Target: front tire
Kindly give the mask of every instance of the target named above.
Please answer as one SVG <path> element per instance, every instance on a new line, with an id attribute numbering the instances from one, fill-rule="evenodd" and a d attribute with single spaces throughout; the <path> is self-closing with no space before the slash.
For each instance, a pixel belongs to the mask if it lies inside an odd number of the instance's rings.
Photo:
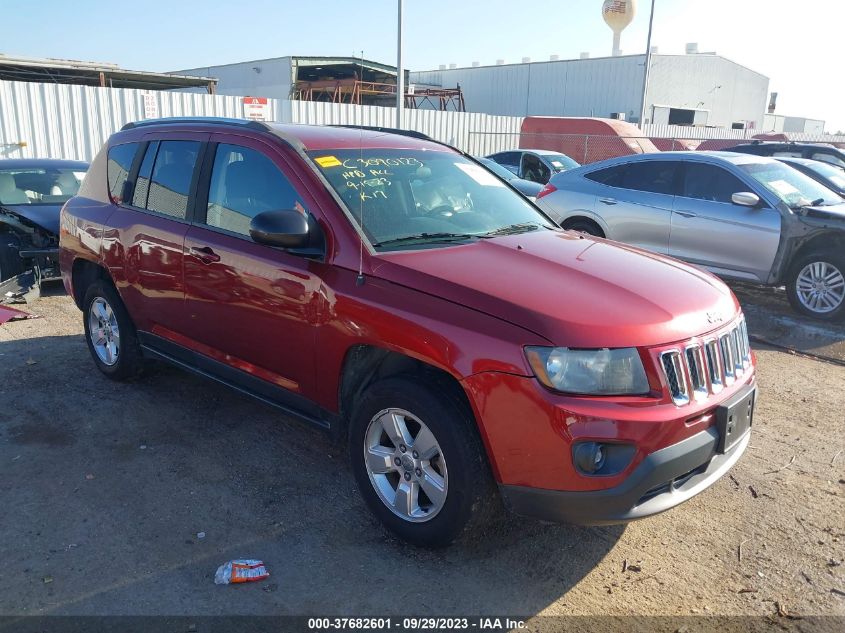
<path id="1" fill-rule="evenodd" d="M 89 350 L 98 369 L 109 378 L 120 381 L 137 377 L 142 372 L 144 363 L 140 346 L 135 328 L 123 303 L 112 284 L 99 278 L 89 286 L 83 299 L 83 316 L 86 340 Z"/>
<path id="2" fill-rule="evenodd" d="M 820 320 L 837 321 L 845 319 L 845 255 L 830 251 L 807 254 L 801 257 L 792 266 L 787 279 L 787 295 L 791 305 L 797 312 Z"/>
<path id="3" fill-rule="evenodd" d="M 366 390 L 356 405 L 351 419 L 349 447 L 352 469 L 365 502 L 376 517 L 399 538 L 418 546 L 441 547 L 449 544 L 463 535 L 480 530 L 490 519 L 496 508 L 496 492 L 474 421 L 465 407 L 432 384 L 411 377 L 386 379 L 373 384 Z"/>

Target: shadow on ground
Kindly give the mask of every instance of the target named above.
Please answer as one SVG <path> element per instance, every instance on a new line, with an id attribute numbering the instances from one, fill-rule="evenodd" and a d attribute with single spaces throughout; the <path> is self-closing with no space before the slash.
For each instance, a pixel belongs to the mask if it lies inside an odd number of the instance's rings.
<path id="1" fill-rule="evenodd" d="M 560 599 L 607 555 L 624 531 L 621 527 L 581 529 L 513 519 L 499 521 L 483 539 L 435 552 L 411 548 L 391 538 L 368 513 L 355 488 L 344 452 L 319 432 L 282 418 L 275 410 L 179 371 L 161 366 L 149 377 L 129 384 L 113 383 L 96 372 L 80 334 L 0 343 L 0 402 L 5 403 L 0 429 L 0 492 L 7 520 L 0 521 L 0 557 L 5 563 L 0 579 L 0 614 L 394 614 L 503 613 L 532 615 Z M 266 582 L 224 588 L 213 584 L 214 569 L 226 560 L 247 557 L 262 558 L 272 574 Z"/>

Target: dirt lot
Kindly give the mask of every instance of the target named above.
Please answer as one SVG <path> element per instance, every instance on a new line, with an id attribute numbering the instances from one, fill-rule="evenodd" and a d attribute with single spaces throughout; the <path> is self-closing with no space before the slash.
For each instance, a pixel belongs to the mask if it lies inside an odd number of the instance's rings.
<path id="1" fill-rule="evenodd" d="M 0 614 L 523 614 L 711 614 L 784 615 L 845 615 L 845 421 L 845 367 L 758 346 L 760 396 L 751 446 L 730 476 L 679 509 L 628 526 L 593 529 L 548 525 L 517 519 L 506 520 L 486 541 L 437 552 L 414 550 L 390 538 L 369 515 L 357 493 L 343 456 L 321 434 L 280 417 L 276 411 L 205 381 L 166 367 L 140 382 L 116 385 L 96 373 L 83 341 L 80 314 L 68 298 L 57 294 L 28 307 L 43 318 L 0 325 L 0 497 L 3 507 L 0 523 Z M 215 587 L 212 576 L 218 564 L 235 557 L 261 557 L 273 575 L 265 582 L 235 587 Z M 773 341 L 782 314 L 762 303 L 749 313 L 753 334 Z M 805 342 L 805 348 L 841 350 L 845 329 L 824 327 L 824 346 Z"/>

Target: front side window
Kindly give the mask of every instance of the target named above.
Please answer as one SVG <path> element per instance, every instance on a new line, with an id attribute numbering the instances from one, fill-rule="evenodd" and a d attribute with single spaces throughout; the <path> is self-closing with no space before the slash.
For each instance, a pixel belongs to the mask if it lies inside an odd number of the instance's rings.
<path id="1" fill-rule="evenodd" d="M 112 147 L 108 149 L 107 175 L 110 195 L 112 202 L 119 204 L 123 202 L 124 189 L 129 176 L 133 161 L 137 152 L 139 145 L 138 143 L 126 143 Z"/>
<path id="2" fill-rule="evenodd" d="M 199 141 L 159 141 L 149 184 L 146 207 L 150 210 L 180 219 L 186 219 L 191 184 L 200 147 Z"/>
<path id="3" fill-rule="evenodd" d="M 344 203 L 350 215 L 361 228 L 368 239 L 378 250 L 443 246 L 451 243 L 472 241 L 506 233 L 552 228 L 552 223 L 533 206 L 483 167 L 453 152 L 425 150 L 370 149 L 309 151 L 309 156 Z"/>
<path id="4" fill-rule="evenodd" d="M 244 235 L 249 235 L 250 220 L 258 214 L 265 211 L 288 209 L 304 210 L 298 194 L 285 176 L 267 156 L 253 149 L 234 145 L 219 144 L 216 150 L 209 190 L 206 221 L 207 225 Z"/>
<path id="5" fill-rule="evenodd" d="M 526 153 L 523 158 L 522 177 L 528 180 L 542 184 L 546 184 L 551 176 L 550 170 L 535 154 Z"/>
<path id="6" fill-rule="evenodd" d="M 837 204 L 842 202 L 842 198 L 834 192 L 801 172 L 779 162 L 773 161 L 764 163 L 747 163 L 738 166 L 746 173 L 773 193 L 793 210 L 812 204 Z"/>
<path id="7" fill-rule="evenodd" d="M 723 168 L 715 165 L 693 162 L 687 162 L 685 166 L 685 173 L 682 193 L 683 197 L 723 203 L 732 203 L 732 197 L 734 193 L 742 192 L 748 189 L 738 178 Z"/>

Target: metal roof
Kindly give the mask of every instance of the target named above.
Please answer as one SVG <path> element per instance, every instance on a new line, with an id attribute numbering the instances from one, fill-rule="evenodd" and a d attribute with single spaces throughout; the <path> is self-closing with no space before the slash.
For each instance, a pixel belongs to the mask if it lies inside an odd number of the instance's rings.
<path id="1" fill-rule="evenodd" d="M 45 59 L 9 56 L 0 54 L 0 80 L 88 85 L 117 88 L 131 88 L 153 90 L 162 90 L 192 87 L 203 87 L 213 93 L 217 78 L 189 76 L 121 69 L 117 64 L 49 58 Z"/>

